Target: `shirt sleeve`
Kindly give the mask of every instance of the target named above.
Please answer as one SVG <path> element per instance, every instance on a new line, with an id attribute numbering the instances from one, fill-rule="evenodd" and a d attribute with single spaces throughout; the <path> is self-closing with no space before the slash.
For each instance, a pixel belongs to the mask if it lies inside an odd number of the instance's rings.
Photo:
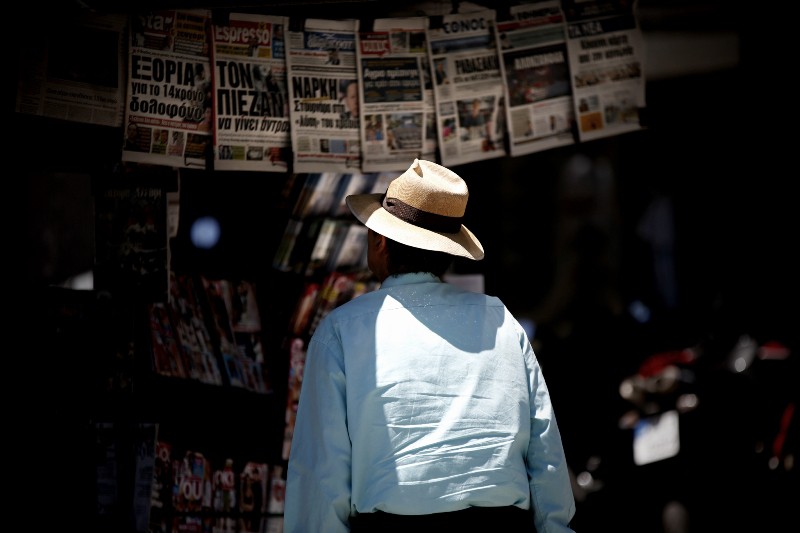
<path id="1" fill-rule="evenodd" d="M 575 503 L 564 451 L 549 392 L 538 362 L 529 341 L 525 337 L 524 342 L 525 357 L 531 396 L 531 428 L 529 445 L 527 453 L 527 467 L 535 525 L 537 533 L 565 533 L 574 531 L 568 526 L 575 513 Z"/>
<path id="2" fill-rule="evenodd" d="M 332 336 L 325 336 L 325 340 L 320 340 L 323 327 L 323 321 L 309 344 L 288 463 L 284 518 L 284 528 L 287 533 L 336 533 L 349 531 L 349 522 L 351 495 L 351 444 L 347 430 L 344 364 L 340 346 Z"/>

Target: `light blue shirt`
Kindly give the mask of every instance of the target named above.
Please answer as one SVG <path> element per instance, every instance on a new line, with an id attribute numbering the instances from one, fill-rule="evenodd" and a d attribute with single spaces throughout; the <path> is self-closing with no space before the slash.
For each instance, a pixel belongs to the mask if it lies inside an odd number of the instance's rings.
<path id="1" fill-rule="evenodd" d="M 430 274 L 390 275 L 378 290 L 364 294 L 333 310 L 318 326 L 308 346 L 302 386 L 288 464 L 284 522 L 286 533 L 332 533 L 349 531 L 348 516 L 377 511 L 413 515 L 456 511 L 472 506 L 516 506 L 527 509 L 533 506 L 537 533 L 568 533 L 575 506 L 562 444 L 546 383 L 525 331 L 498 298 L 463 290 Z"/>

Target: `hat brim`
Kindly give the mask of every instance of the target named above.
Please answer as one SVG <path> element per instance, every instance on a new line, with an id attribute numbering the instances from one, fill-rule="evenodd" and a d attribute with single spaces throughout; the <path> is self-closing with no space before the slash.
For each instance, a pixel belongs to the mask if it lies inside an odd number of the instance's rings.
<path id="1" fill-rule="evenodd" d="M 365 226 L 386 237 L 406 245 L 418 248 L 442 252 L 474 260 L 481 260 L 484 256 L 484 251 L 482 245 L 474 234 L 462 224 L 459 232 L 450 234 L 432 231 L 406 222 L 387 212 L 381 205 L 383 194 L 378 193 L 350 195 L 346 197 L 346 204 L 355 217 Z"/>

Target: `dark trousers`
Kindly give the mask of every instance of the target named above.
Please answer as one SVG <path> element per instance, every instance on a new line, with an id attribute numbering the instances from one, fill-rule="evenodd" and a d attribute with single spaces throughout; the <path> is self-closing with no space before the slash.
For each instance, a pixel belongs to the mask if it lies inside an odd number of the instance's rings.
<path id="1" fill-rule="evenodd" d="M 419 531 L 430 531 L 421 528 L 434 528 L 433 531 L 452 531 L 460 533 L 484 533 L 497 531 L 510 532 L 530 532 L 534 531 L 531 511 L 521 509 L 515 506 L 506 507 L 472 507 L 459 511 L 422 515 L 399 515 L 380 512 L 361 514 L 350 518 L 351 533 L 415 533 Z"/>

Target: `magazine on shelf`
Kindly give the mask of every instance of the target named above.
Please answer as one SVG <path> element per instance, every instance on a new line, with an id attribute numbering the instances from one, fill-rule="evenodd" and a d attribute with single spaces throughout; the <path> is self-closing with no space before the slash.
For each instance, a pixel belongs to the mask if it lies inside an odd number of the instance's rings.
<path id="1" fill-rule="evenodd" d="M 108 290 L 115 295 L 147 302 L 167 301 L 169 272 L 168 257 L 166 185 L 152 180 L 137 179 L 133 176 L 108 175 L 103 177 L 96 186 L 94 202 L 95 218 L 95 253 L 93 273 L 95 290 Z"/>
<path id="2" fill-rule="evenodd" d="M 273 515 L 265 517 L 266 524 L 264 530 L 265 533 L 283 533 L 284 529 L 284 517 L 281 515 Z"/>
<path id="3" fill-rule="evenodd" d="M 291 260 L 294 248 L 303 229 L 303 221 L 292 218 L 288 220 L 280 242 L 273 260 L 272 266 L 277 270 L 286 272 L 290 271 L 292 267 Z"/>
<path id="4" fill-rule="evenodd" d="M 349 300 L 355 285 L 355 275 L 341 272 L 331 272 L 326 275 L 321 287 L 316 304 L 316 309 L 309 328 L 309 335 L 313 335 L 316 328 L 324 317 L 331 311 L 342 303 Z"/>
<path id="5" fill-rule="evenodd" d="M 173 517 L 172 521 L 172 525 L 169 531 L 172 533 L 200 533 L 212 530 L 213 519 L 209 516 L 191 513 L 192 514 L 180 514 Z"/>
<path id="6" fill-rule="evenodd" d="M 320 286 L 319 282 L 307 280 L 304 284 L 301 296 L 297 301 L 293 314 L 290 320 L 290 331 L 292 335 L 300 336 L 304 334 L 309 326 L 319 292 Z"/>
<path id="7" fill-rule="evenodd" d="M 305 176 L 299 189 L 292 209 L 291 216 L 294 218 L 299 219 L 303 218 L 305 207 L 309 198 L 321 177 L 321 173 L 306 173 L 301 175 Z"/>
<path id="8" fill-rule="evenodd" d="M 296 241 L 289 259 L 290 271 L 300 274 L 304 273 L 310 260 L 311 254 L 323 225 L 323 222 L 327 219 L 320 217 L 311 217 L 304 220 L 302 228 Z"/>
<path id="9" fill-rule="evenodd" d="M 211 509 L 212 499 L 212 477 L 211 466 L 208 460 L 202 453 L 190 450 L 185 452 L 176 472 L 176 490 L 174 494 L 174 507 L 177 512 L 200 512 Z"/>
<path id="10" fill-rule="evenodd" d="M 161 439 L 157 439 L 155 445 L 155 452 L 152 485 L 150 495 L 150 512 L 149 523 L 151 532 L 166 533 L 170 530 L 170 518 L 172 514 L 174 479 L 172 467 L 172 448 L 171 444 Z"/>
<path id="11" fill-rule="evenodd" d="M 239 532 L 244 533 L 260 533 L 263 514 L 267 511 L 269 466 L 265 463 L 249 461 L 245 466 L 240 475 L 239 504 Z"/>
<path id="12" fill-rule="evenodd" d="M 283 514 L 285 506 L 285 494 L 286 484 L 285 471 L 282 465 L 272 465 L 269 480 L 269 495 L 267 507 L 267 512 L 271 514 Z"/>
<path id="13" fill-rule="evenodd" d="M 138 533 L 149 533 L 149 529 L 152 500 L 152 492 L 154 487 L 156 464 L 158 425 L 154 423 L 137 423 L 134 428 L 134 443 L 136 455 L 134 478 L 133 510 L 134 522 L 134 530 Z"/>
<path id="14" fill-rule="evenodd" d="M 155 303 L 150 305 L 149 314 L 152 361 L 153 369 L 157 374 L 170 377 L 184 378 L 188 375 L 185 370 L 182 349 L 179 343 L 172 316 L 172 308 L 166 303 Z"/>
<path id="15" fill-rule="evenodd" d="M 310 189 L 304 199 L 304 203 L 298 206 L 298 211 L 299 218 L 306 218 L 312 216 L 322 216 L 329 215 L 335 207 L 336 193 L 344 179 L 345 174 L 329 172 L 325 172 L 317 175 L 317 179 L 308 181 Z"/>
<path id="16" fill-rule="evenodd" d="M 214 469 L 213 474 L 213 496 L 212 505 L 214 518 L 212 533 L 234 533 L 236 530 L 236 521 L 235 516 L 238 510 L 237 491 L 237 477 L 234 467 L 234 460 L 231 458 L 226 458 L 222 468 Z"/>
<path id="17" fill-rule="evenodd" d="M 328 256 L 325 268 L 328 271 L 343 270 L 341 271 L 360 270 L 364 271 L 368 269 L 367 260 L 367 239 L 368 231 L 367 227 L 359 223 L 341 222 L 334 244 Z"/>
<path id="18" fill-rule="evenodd" d="M 337 217 L 350 216 L 350 211 L 346 204 L 346 196 L 354 194 L 360 194 L 369 192 L 377 178 L 377 174 L 366 174 L 356 172 L 349 174 L 345 174 L 339 182 L 329 213 L 332 216 Z"/>
<path id="19" fill-rule="evenodd" d="M 339 235 L 344 228 L 345 222 L 341 220 L 332 218 L 324 218 L 322 222 L 306 266 L 305 273 L 306 276 L 312 276 L 324 268 L 336 246 Z"/>
<path id="20" fill-rule="evenodd" d="M 225 370 L 229 385 L 233 387 L 244 388 L 246 385 L 244 374 L 244 370 L 240 358 L 231 353 L 223 353 L 222 356 Z"/>
<path id="21" fill-rule="evenodd" d="M 288 460 L 293 435 L 294 431 L 301 388 L 306 355 L 306 343 L 301 337 L 294 337 L 289 340 L 289 366 L 286 409 L 285 416 L 284 436 L 282 454 L 283 460 Z"/>
<path id="22" fill-rule="evenodd" d="M 213 279 L 203 276 L 201 282 L 205 292 L 211 314 L 210 321 L 216 329 L 216 333 L 219 338 L 219 342 L 222 353 L 235 353 L 235 339 L 233 333 L 233 328 L 228 310 L 229 304 L 226 302 L 228 289 L 225 280 Z"/>
<path id="23" fill-rule="evenodd" d="M 240 279 L 236 280 L 232 279 L 227 281 L 228 296 L 226 302 L 229 306 L 229 312 L 234 333 L 241 332 L 260 332 L 262 326 L 257 297 L 256 286 L 254 282 Z"/>
<path id="24" fill-rule="evenodd" d="M 256 282 L 242 279 L 224 280 L 227 293 L 226 300 L 231 321 L 234 339 L 239 351 L 239 355 L 243 356 L 247 362 L 244 367 L 249 366 L 253 376 L 255 391 L 261 393 L 266 393 L 272 390 L 271 378 L 266 361 L 264 348 L 262 340 L 262 323 Z"/>
<path id="25" fill-rule="evenodd" d="M 223 361 L 229 384 L 232 386 L 246 388 L 245 370 L 242 365 L 242 357 L 234 335 L 226 300 L 227 287 L 224 280 L 212 279 L 202 276 L 201 282 L 205 292 L 210 312 L 210 322 L 213 326 L 218 340 L 218 349 Z"/>
<path id="26" fill-rule="evenodd" d="M 213 341 L 206 325 L 207 323 L 200 300 L 202 293 L 198 292 L 195 280 L 190 275 L 172 275 L 171 280 L 170 301 L 174 315 L 177 319 L 176 329 L 185 354 L 190 363 L 189 377 L 204 383 L 218 385 L 222 384 L 221 372 L 215 354 Z"/>

